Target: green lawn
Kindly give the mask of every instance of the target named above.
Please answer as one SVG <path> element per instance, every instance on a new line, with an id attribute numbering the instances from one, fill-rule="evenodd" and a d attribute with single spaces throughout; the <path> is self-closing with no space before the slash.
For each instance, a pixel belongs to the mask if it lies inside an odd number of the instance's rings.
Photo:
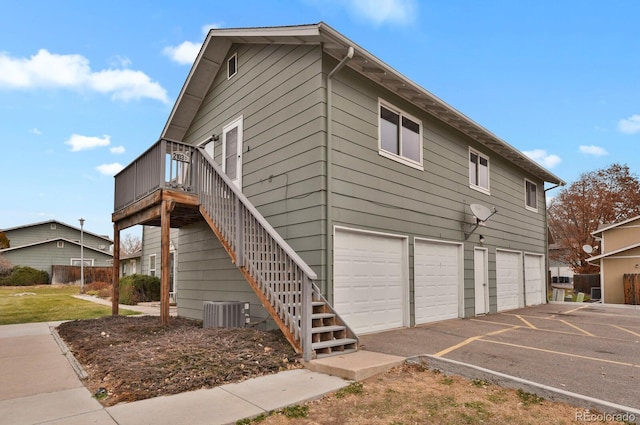
<path id="1" fill-rule="evenodd" d="M 74 298 L 73 295 L 79 293 L 80 288 L 76 286 L 53 287 L 49 285 L 39 286 L 9 287 L 0 287 L 0 325 L 23 323 L 70 320 L 95 318 L 111 315 L 111 307 L 106 306 L 87 301 Z M 122 309 L 118 312 L 122 315 L 134 315 L 140 313 Z"/>

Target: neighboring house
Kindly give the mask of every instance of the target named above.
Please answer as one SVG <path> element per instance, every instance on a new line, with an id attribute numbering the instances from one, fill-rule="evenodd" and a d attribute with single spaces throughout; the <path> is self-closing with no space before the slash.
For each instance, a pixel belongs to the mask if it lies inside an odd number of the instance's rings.
<path id="1" fill-rule="evenodd" d="M 156 277 L 160 277 L 162 272 L 160 265 L 161 243 L 159 228 L 148 226 L 142 226 L 142 248 L 139 254 L 141 267 L 139 273 Z M 179 234 L 179 229 L 171 229 L 170 234 L 170 249 L 169 284 L 171 301 L 175 302 L 177 298 L 178 286 L 176 279 L 177 258 L 178 254 L 177 250 Z"/>
<path id="2" fill-rule="evenodd" d="M 564 184 L 562 180 L 324 23 L 303 26 L 210 30 L 158 142 L 116 176 L 114 219 L 117 241 L 119 230 L 138 224 L 147 224 L 144 238 L 155 238 L 167 260 L 173 229 L 178 229 L 178 315 L 203 319 L 203 301 L 251 301 L 251 315 L 271 316 L 292 344 L 307 357 L 354 348 L 355 335 L 518 308 L 546 302 L 547 246 L 545 183 Z M 494 213 L 490 219 L 479 223 L 469 205 L 478 203 Z"/>
<path id="3" fill-rule="evenodd" d="M 560 248 L 558 244 L 549 243 L 549 271 L 552 285 L 557 284 L 564 286 L 573 284 L 574 278 L 574 273 L 569 264 L 558 259 L 558 253 L 565 248 Z"/>
<path id="4" fill-rule="evenodd" d="M 600 266 L 600 278 L 602 299 L 603 303 L 624 304 L 623 274 L 640 274 L 640 216 L 614 224 L 605 224 L 591 234 L 600 240 L 600 255 L 592 256 L 586 260 Z"/>
<path id="5" fill-rule="evenodd" d="M 134 274 L 142 274 L 141 267 L 142 253 L 140 249 L 134 253 L 120 256 L 120 277 L 122 277 Z"/>
<path id="6" fill-rule="evenodd" d="M 10 242 L 10 248 L 0 250 L 0 254 L 10 261 L 13 266 L 26 266 L 45 271 L 51 276 L 53 265 L 80 266 L 82 257 L 86 266 L 100 266 L 107 267 L 112 265 L 113 257 L 111 250 L 112 241 L 109 237 L 98 235 L 83 229 L 83 251 L 81 256 L 81 229 L 55 220 L 51 220 L 0 230 L 5 233 Z"/>

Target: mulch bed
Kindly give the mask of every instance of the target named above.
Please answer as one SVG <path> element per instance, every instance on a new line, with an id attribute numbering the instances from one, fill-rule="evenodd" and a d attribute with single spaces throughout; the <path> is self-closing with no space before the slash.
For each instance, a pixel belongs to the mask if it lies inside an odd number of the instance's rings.
<path id="1" fill-rule="evenodd" d="M 218 328 L 202 329 L 202 322 L 183 318 L 171 318 L 168 326 L 162 326 L 158 317 L 148 316 L 138 317 L 111 316 L 98 319 L 73 321 L 62 323 L 57 331 L 89 376 L 85 384 L 101 403 L 106 406 L 205 388 L 210 388 L 255 377 L 301 367 L 296 353 L 279 331 L 261 331 L 243 328 L 228 329 Z"/>

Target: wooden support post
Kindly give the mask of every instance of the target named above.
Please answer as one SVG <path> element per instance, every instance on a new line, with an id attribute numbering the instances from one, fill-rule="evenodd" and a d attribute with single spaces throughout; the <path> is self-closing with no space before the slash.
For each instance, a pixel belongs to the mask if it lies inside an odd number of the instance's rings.
<path id="1" fill-rule="evenodd" d="M 119 278 L 120 264 L 119 260 L 120 254 L 120 229 L 118 225 L 114 223 L 114 236 L 113 259 L 112 282 L 112 315 L 116 317 L 119 313 Z"/>
<path id="2" fill-rule="evenodd" d="M 169 322 L 170 310 L 170 252 L 170 212 L 173 207 L 173 202 L 167 200 L 163 200 L 161 210 L 161 300 L 160 317 L 162 325 L 167 325 Z"/>

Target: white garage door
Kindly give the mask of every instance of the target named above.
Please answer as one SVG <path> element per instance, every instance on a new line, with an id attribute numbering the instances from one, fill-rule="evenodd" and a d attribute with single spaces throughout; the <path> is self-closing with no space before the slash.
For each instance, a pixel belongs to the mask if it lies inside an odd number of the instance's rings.
<path id="1" fill-rule="evenodd" d="M 523 290 L 522 282 L 521 263 L 521 254 L 517 252 L 503 251 L 498 250 L 496 253 L 496 273 L 497 295 L 497 311 L 516 309 L 524 305 L 520 303 L 524 298 L 522 294 Z"/>
<path id="2" fill-rule="evenodd" d="M 405 325 L 406 289 L 408 285 L 407 268 L 406 238 L 370 233 L 350 231 L 345 229 L 336 229 L 334 241 L 334 308 L 355 332 L 361 334 L 401 327 Z"/>
<path id="3" fill-rule="evenodd" d="M 455 244 L 432 241 L 416 240 L 414 250 L 414 286 L 415 308 L 415 323 L 419 324 L 455 318 L 459 317 L 459 291 L 461 276 L 461 267 L 460 244 Z"/>
<path id="4" fill-rule="evenodd" d="M 525 254 L 524 258 L 525 276 L 525 298 L 527 306 L 538 305 L 543 303 L 543 293 L 545 290 L 545 284 L 546 280 L 544 276 L 544 255 L 529 254 Z"/>

